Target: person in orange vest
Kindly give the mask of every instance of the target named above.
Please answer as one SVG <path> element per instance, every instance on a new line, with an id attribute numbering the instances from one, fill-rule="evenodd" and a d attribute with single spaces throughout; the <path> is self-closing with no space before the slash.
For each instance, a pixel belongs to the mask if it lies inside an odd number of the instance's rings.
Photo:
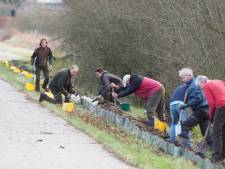
<path id="1" fill-rule="evenodd" d="M 213 121 L 213 130 L 212 134 L 213 148 L 213 153 L 211 159 L 212 162 L 215 163 L 221 161 L 225 158 L 225 82 L 221 80 L 210 80 L 205 76 L 198 76 L 196 80 L 196 85 L 200 87 L 203 91 L 206 98 L 208 102 L 209 107 L 209 111 L 208 114 L 210 121 Z"/>
<path id="2" fill-rule="evenodd" d="M 127 96 L 133 93 L 135 93 L 135 95 L 139 97 L 143 100 L 147 102 L 146 106 L 147 114 L 147 119 L 148 117 L 147 124 L 148 126 L 153 128 L 154 126 L 154 114 L 157 113 L 159 120 L 163 121 L 164 122 L 166 121 L 165 116 L 165 89 L 163 85 L 159 82 L 153 79 L 147 77 L 143 77 L 139 75 L 133 74 L 131 75 L 125 75 L 123 78 L 123 83 L 124 87 L 120 87 L 112 83 L 111 86 L 117 89 L 118 89 L 118 93 L 113 92 L 112 95 L 115 98 L 119 98 Z"/>

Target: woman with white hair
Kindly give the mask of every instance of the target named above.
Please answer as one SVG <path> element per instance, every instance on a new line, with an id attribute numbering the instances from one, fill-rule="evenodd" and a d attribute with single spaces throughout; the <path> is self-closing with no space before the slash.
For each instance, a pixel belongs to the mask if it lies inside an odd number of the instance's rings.
<path id="1" fill-rule="evenodd" d="M 203 91 L 208 102 L 209 106 L 209 111 L 208 115 L 210 120 L 213 121 L 213 131 L 212 135 L 213 145 L 213 153 L 211 159 L 212 162 L 218 162 L 224 159 L 225 159 L 225 82 L 221 80 L 210 80 L 205 76 L 198 76 L 196 80 L 196 85 L 200 87 Z"/>
<path id="2" fill-rule="evenodd" d="M 123 83 L 124 87 L 120 87 L 112 83 L 112 87 L 117 88 L 119 92 L 118 93 L 113 92 L 112 95 L 115 98 L 119 98 L 127 96 L 133 93 L 141 98 L 147 102 L 146 107 L 148 120 L 147 123 L 149 127 L 154 127 L 154 113 L 157 113 L 159 120 L 163 121 L 167 120 L 165 118 L 165 104 L 164 100 L 165 96 L 165 89 L 163 85 L 159 82 L 150 78 L 141 76 L 139 75 L 133 74 L 131 75 L 125 75 L 123 78 Z"/>

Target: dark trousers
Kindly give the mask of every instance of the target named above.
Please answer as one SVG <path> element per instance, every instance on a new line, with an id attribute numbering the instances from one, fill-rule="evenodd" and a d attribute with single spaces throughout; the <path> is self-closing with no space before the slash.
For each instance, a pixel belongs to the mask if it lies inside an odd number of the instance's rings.
<path id="1" fill-rule="evenodd" d="M 161 89 L 148 98 L 147 105 L 146 103 L 147 116 L 149 120 L 153 119 L 155 113 L 157 113 L 157 115 L 159 119 L 159 120 L 164 121 L 165 121 L 165 90 L 163 86 Z"/>
<path id="2" fill-rule="evenodd" d="M 112 96 L 112 90 L 111 87 L 109 91 L 106 90 L 100 94 L 103 96 L 104 100 L 114 103 L 114 98 Z M 115 92 L 118 93 L 118 90 L 115 89 Z"/>
<path id="3" fill-rule="evenodd" d="M 42 86 L 43 89 L 47 89 L 46 88 L 48 84 L 49 78 L 49 71 L 47 66 L 38 67 L 37 65 L 35 72 L 36 76 L 36 81 L 35 86 L 37 91 L 41 90 L 40 89 L 40 75 L 41 71 L 43 72 L 44 76 L 44 82 Z"/>
<path id="4" fill-rule="evenodd" d="M 199 108 L 193 111 L 193 113 L 187 120 L 182 123 L 182 133 L 181 137 L 188 138 L 188 131 L 189 131 L 194 127 L 199 124 L 201 132 L 202 135 L 204 136 L 206 132 L 209 123 L 208 112 L 208 107 L 202 107 L 204 108 Z M 210 147 L 212 146 L 212 142 L 210 129 L 207 138 L 206 136 L 206 141 Z"/>
<path id="5" fill-rule="evenodd" d="M 109 92 L 106 92 L 103 94 L 102 95 L 104 99 L 105 100 L 110 102 L 114 102 L 114 100 L 112 96 L 112 92 L 111 91 L 107 91 Z"/>
<path id="6" fill-rule="evenodd" d="M 217 157 L 217 158 L 221 159 L 225 158 L 225 106 L 218 109 L 217 108 L 214 116 L 213 125 L 212 139 L 213 137 L 213 156 Z"/>

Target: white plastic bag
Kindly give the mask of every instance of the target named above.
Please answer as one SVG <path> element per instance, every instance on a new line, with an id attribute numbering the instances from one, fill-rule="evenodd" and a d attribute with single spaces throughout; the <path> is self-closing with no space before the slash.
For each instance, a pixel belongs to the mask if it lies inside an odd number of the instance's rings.
<path id="1" fill-rule="evenodd" d="M 176 126 L 175 124 L 175 136 L 177 136 L 181 134 L 181 123 L 180 120 Z"/>
<path id="2" fill-rule="evenodd" d="M 184 111 L 183 109 L 180 114 L 180 117 L 177 125 L 175 125 L 175 136 L 179 136 L 181 133 L 182 128 L 181 125 L 181 121 Z"/>
<path id="3" fill-rule="evenodd" d="M 72 94 L 71 97 L 71 101 L 77 104 L 80 104 L 81 103 L 81 99 L 79 95 Z"/>

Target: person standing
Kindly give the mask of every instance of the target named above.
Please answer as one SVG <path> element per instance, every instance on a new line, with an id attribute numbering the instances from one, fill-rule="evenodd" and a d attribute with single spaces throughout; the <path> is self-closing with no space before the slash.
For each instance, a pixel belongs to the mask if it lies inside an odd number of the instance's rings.
<path id="1" fill-rule="evenodd" d="M 40 43 L 40 47 L 36 48 L 31 57 L 31 64 L 34 68 L 36 76 L 35 89 L 35 90 L 39 92 L 40 90 L 40 75 L 41 71 L 43 72 L 44 76 L 44 82 L 42 86 L 43 89 L 47 91 L 48 91 L 47 84 L 48 86 L 49 76 L 49 71 L 52 67 L 52 61 L 53 57 L 51 49 L 47 46 L 47 40 L 45 39 L 41 39 Z"/>

